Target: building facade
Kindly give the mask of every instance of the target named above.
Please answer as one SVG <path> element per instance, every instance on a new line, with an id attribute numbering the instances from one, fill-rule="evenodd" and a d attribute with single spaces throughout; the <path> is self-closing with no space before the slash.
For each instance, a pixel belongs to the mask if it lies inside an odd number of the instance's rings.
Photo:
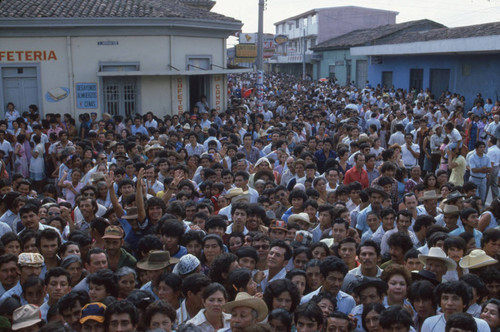
<path id="1" fill-rule="evenodd" d="M 410 31 L 426 31 L 438 28 L 443 28 L 443 25 L 429 20 L 423 20 L 413 21 L 396 24 L 390 24 L 368 29 L 359 29 L 331 39 L 319 44 L 311 49 L 313 51 L 318 54 L 321 60 L 313 65 L 318 68 L 312 71 L 319 74 L 313 78 L 325 78 L 336 79 L 340 85 L 347 85 L 352 83 L 360 88 L 364 87 L 368 77 L 368 70 L 369 56 L 353 56 L 350 52 L 350 47 L 373 45 L 384 43 L 384 40 L 390 39 Z"/>
<path id="2" fill-rule="evenodd" d="M 351 48 L 351 54 L 358 56 L 370 56 L 368 78 L 373 85 L 380 84 L 419 91 L 428 87 L 437 98 L 445 91 L 457 92 L 466 97 L 466 108 L 470 108 L 477 93 L 481 92 L 484 98 L 500 99 L 500 22 L 485 24 L 460 27 L 435 29 L 424 33 L 410 32 L 385 41 L 385 43 L 378 45 L 355 47 Z"/>
<path id="3" fill-rule="evenodd" d="M 312 10 L 274 23 L 276 35 L 284 35 L 288 37 L 288 43 L 278 46 L 277 51 L 277 55 L 268 61 L 273 71 L 282 72 L 301 76 L 304 63 L 306 68 L 306 75 L 312 78 L 318 78 L 318 68 L 313 65 L 320 61 L 321 56 L 315 53 L 310 49 L 330 39 L 358 29 L 373 28 L 381 25 L 394 24 L 396 16 L 399 12 L 351 6 L 344 6 L 340 7 L 322 8 Z"/>
<path id="4" fill-rule="evenodd" d="M 209 11 L 214 1 L 188 0 L 184 3 L 168 0 L 146 2 L 138 0 L 109 2 L 102 0 L 96 1 L 96 6 L 88 8 L 86 3 L 75 0 L 66 1 L 66 5 L 54 6 L 54 1 L 44 0 L 0 1 L 0 103 L 5 107 L 8 102 L 14 102 L 20 112 L 26 111 L 30 104 L 38 105 L 42 113 L 69 113 L 76 117 L 83 112 L 109 113 L 113 115 L 133 116 L 137 113 L 144 114 L 150 111 L 159 116 L 187 111 L 205 94 L 212 108 L 224 110 L 226 106 L 226 75 L 234 70 L 227 69 L 226 58 L 226 38 L 242 27 L 241 22 Z"/>

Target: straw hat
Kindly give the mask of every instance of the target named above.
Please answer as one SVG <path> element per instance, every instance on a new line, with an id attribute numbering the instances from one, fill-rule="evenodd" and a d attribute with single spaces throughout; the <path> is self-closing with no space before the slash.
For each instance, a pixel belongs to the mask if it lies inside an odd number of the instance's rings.
<path id="1" fill-rule="evenodd" d="M 456 269 L 456 262 L 451 259 L 452 258 L 447 257 L 444 251 L 439 247 L 432 247 L 429 251 L 428 255 L 418 254 L 418 258 L 425 266 L 428 259 L 437 259 L 442 261 L 445 262 L 448 271 L 452 271 Z"/>
<path id="2" fill-rule="evenodd" d="M 433 190 L 428 190 L 430 191 L 425 191 L 421 199 L 422 200 L 438 199 L 441 198 L 441 195 L 437 195 L 435 191 Z"/>
<path id="3" fill-rule="evenodd" d="M 137 263 L 137 267 L 143 270 L 152 271 L 160 270 L 165 268 L 170 265 L 177 263 L 180 259 L 170 257 L 169 251 L 154 250 L 156 251 L 150 251 L 147 256 Z"/>
<path id="4" fill-rule="evenodd" d="M 28 327 L 32 326 L 41 322 L 42 322 L 40 309 L 37 305 L 27 304 L 16 309 L 13 314 L 13 322 L 12 329 L 13 331 L 22 329 Z"/>
<path id="5" fill-rule="evenodd" d="M 462 268 L 474 269 L 491 265 L 498 263 L 497 260 L 487 255 L 484 250 L 478 249 L 470 251 L 469 255 L 462 257 L 458 265 Z"/>
<path id="6" fill-rule="evenodd" d="M 255 310 L 258 314 L 257 318 L 257 322 L 260 322 L 265 319 L 268 313 L 268 309 L 266 304 L 261 298 L 254 297 L 245 292 L 239 292 L 236 296 L 235 300 L 227 303 L 223 306 L 223 310 L 227 313 L 231 313 L 234 308 L 243 307 L 248 307 Z"/>
<path id="7" fill-rule="evenodd" d="M 233 188 L 229 190 L 225 196 L 227 198 L 232 198 L 241 195 L 248 194 L 248 191 L 244 191 L 240 188 Z"/>

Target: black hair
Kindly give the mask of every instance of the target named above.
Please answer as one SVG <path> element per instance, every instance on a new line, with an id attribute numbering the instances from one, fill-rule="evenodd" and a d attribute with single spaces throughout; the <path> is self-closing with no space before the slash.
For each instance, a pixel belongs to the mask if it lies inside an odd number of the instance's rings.
<path id="1" fill-rule="evenodd" d="M 178 239 L 178 243 L 180 243 L 183 235 L 185 231 L 183 224 L 181 223 L 177 220 L 169 219 L 171 220 L 166 220 L 161 226 L 160 232 L 162 236 L 170 236 L 175 237 Z"/>
<path id="2" fill-rule="evenodd" d="M 299 317 L 303 316 L 317 323 L 319 328 L 324 325 L 324 320 L 323 313 L 320 307 L 314 302 L 311 302 L 311 301 L 306 303 L 299 305 L 296 309 L 294 313 L 295 324 L 297 324 Z"/>
<path id="3" fill-rule="evenodd" d="M 211 283 L 211 284 L 204 288 L 202 296 L 203 299 L 206 300 L 212 295 L 219 291 L 222 292 L 223 295 L 225 300 L 227 301 L 228 299 L 228 294 L 226 291 L 226 290 L 222 284 L 215 282 Z"/>
<path id="4" fill-rule="evenodd" d="M 327 277 L 330 272 L 340 272 L 345 278 L 345 276 L 348 272 L 348 268 L 346 264 L 339 258 L 335 256 L 330 256 L 326 258 L 320 263 L 320 271 L 324 278 L 328 278 Z M 306 264 L 306 268 L 308 267 Z"/>
<path id="5" fill-rule="evenodd" d="M 183 278 L 182 287 L 182 292 L 185 298 L 189 297 L 188 296 L 188 292 L 195 294 L 199 292 L 206 287 L 212 282 L 209 277 L 203 274 L 199 273 L 195 273 L 188 276 L 184 279 Z"/>
<path id="6" fill-rule="evenodd" d="M 65 295 L 60 299 L 59 300 L 57 304 L 58 311 L 61 315 L 63 310 L 73 308 L 75 307 L 77 302 L 79 303 L 81 307 L 82 307 L 89 303 L 90 299 L 89 295 L 87 291 L 83 290 L 78 291 L 72 290 L 72 291 Z"/>
<path id="7" fill-rule="evenodd" d="M 113 315 L 122 314 L 124 313 L 129 315 L 132 325 L 135 326 L 138 324 L 138 318 L 139 320 L 138 313 L 136 307 L 130 301 L 126 300 L 121 300 L 111 304 L 111 305 L 106 308 L 105 315 L 105 322 L 106 330 L 108 330 L 112 314 Z"/>
<path id="8" fill-rule="evenodd" d="M 155 235 L 151 234 L 149 234 L 140 238 L 137 244 L 136 255 L 139 259 L 143 258 L 142 253 L 148 253 L 153 250 L 163 250 L 163 244 L 159 238 Z"/>
<path id="9" fill-rule="evenodd" d="M 288 261 L 292 258 L 293 252 L 293 251 L 292 247 L 285 242 L 281 240 L 273 240 L 270 245 L 270 249 L 272 249 L 274 247 L 279 247 L 285 249 L 284 259 L 287 261 Z"/>
<path id="10" fill-rule="evenodd" d="M 470 274 L 465 274 L 459 278 L 460 281 L 464 281 L 467 284 L 472 288 L 475 289 L 479 298 L 478 300 L 478 304 L 482 302 L 482 299 L 488 295 L 489 291 L 484 282 L 479 276 L 475 274 L 469 273 Z"/>
<path id="11" fill-rule="evenodd" d="M 275 280 L 269 283 L 265 290 L 263 295 L 263 299 L 269 309 L 273 308 L 273 299 L 280 296 L 283 292 L 289 292 L 292 300 L 292 303 L 290 308 L 290 312 L 293 312 L 300 302 L 300 295 L 299 291 L 295 285 L 290 280 L 285 278 L 286 279 L 281 279 Z"/>
<path id="12" fill-rule="evenodd" d="M 64 276 L 67 278 L 68 284 L 69 286 L 71 283 L 71 278 L 69 273 L 65 268 L 59 267 L 54 267 L 47 271 L 47 273 L 45 275 L 45 280 L 44 278 L 45 285 L 48 285 L 50 283 L 50 279 L 53 277 L 57 277 Z"/>
<path id="13" fill-rule="evenodd" d="M 235 254 L 229 253 L 223 253 L 217 256 L 212 262 L 209 269 L 209 278 L 214 282 L 223 284 L 226 280 L 224 276 L 228 274 L 231 267 L 232 263 L 238 260 L 238 258 Z"/>
<path id="14" fill-rule="evenodd" d="M 402 324 L 405 328 L 409 329 L 412 325 L 413 321 L 411 316 L 406 309 L 399 305 L 393 305 L 388 308 L 382 312 L 380 316 L 379 321 L 380 326 L 384 329 L 390 329 L 394 323 L 398 323 Z"/>
<path id="15" fill-rule="evenodd" d="M 167 301 L 158 300 L 148 305 L 145 310 L 144 314 L 144 318 L 145 326 L 148 327 L 150 326 L 150 323 L 153 316 L 158 313 L 167 315 L 171 321 L 171 322 L 175 322 L 176 318 L 177 318 L 176 311 Z"/>
<path id="16" fill-rule="evenodd" d="M 230 301 L 234 300 L 237 294 L 241 288 L 246 289 L 247 285 L 252 278 L 252 271 L 246 268 L 236 268 L 229 273 L 226 284 L 226 289 L 228 296 L 228 300 Z"/>
<path id="17" fill-rule="evenodd" d="M 432 302 L 433 308 L 436 309 L 439 302 L 436 302 L 436 299 L 434 295 L 434 285 L 430 281 L 426 280 L 416 280 L 410 285 L 408 297 L 409 301 L 413 304 L 415 300 L 422 299 L 430 299 Z"/>
<path id="18" fill-rule="evenodd" d="M 281 308 L 279 308 L 272 310 L 269 314 L 268 318 L 268 322 L 272 322 L 271 321 L 276 319 L 280 321 L 283 325 L 285 325 L 287 331 L 291 331 L 292 323 L 292 314 L 291 314 L 287 311 L 286 310 Z"/>
<path id="19" fill-rule="evenodd" d="M 356 252 L 359 257 L 361 250 L 361 248 L 366 247 L 373 247 L 375 250 L 377 258 L 378 257 L 380 256 L 381 250 L 381 249 L 377 242 L 376 242 L 372 240 L 366 240 L 366 241 L 360 244 L 357 248 Z"/>
<path id="20" fill-rule="evenodd" d="M 197 241 L 201 246 L 203 243 L 204 232 L 199 230 L 189 230 L 188 232 L 184 233 L 184 234 L 181 240 L 182 245 L 185 246 L 190 242 L 193 241 Z"/>
<path id="21" fill-rule="evenodd" d="M 463 281 L 451 281 L 439 284 L 434 290 L 434 295 L 436 298 L 436 303 L 441 303 L 441 297 L 443 293 L 452 294 L 456 295 L 462 298 L 463 304 L 466 308 L 462 310 L 465 312 L 469 305 L 469 303 L 472 297 L 472 293 L 467 284 Z"/>
<path id="22" fill-rule="evenodd" d="M 457 328 L 461 331 L 465 331 L 472 332 L 478 331 L 477 323 L 473 316 L 467 313 L 455 313 L 450 315 L 446 321 L 445 332 L 450 332 L 452 328 Z"/>
<path id="23" fill-rule="evenodd" d="M 401 232 L 398 232 L 391 234 L 388 240 L 386 241 L 390 248 L 390 246 L 398 247 L 402 249 L 404 253 L 413 248 L 413 244 L 410 237 L 405 233 Z"/>
<path id="24" fill-rule="evenodd" d="M 249 257 L 255 260 L 256 263 L 258 263 L 259 259 L 259 255 L 257 251 L 254 247 L 248 246 L 243 246 L 239 248 L 238 248 L 236 252 L 236 256 L 240 259 L 245 257 Z"/>
<path id="25" fill-rule="evenodd" d="M 444 251 L 447 255 L 447 253 L 450 248 L 455 248 L 460 249 L 462 250 L 464 255 L 466 254 L 467 250 L 467 245 L 464 239 L 458 236 L 450 236 L 444 240 Z"/>
<path id="26" fill-rule="evenodd" d="M 118 281 L 116 276 L 111 270 L 107 269 L 101 269 L 96 272 L 89 275 L 87 279 L 88 284 L 104 285 L 107 294 L 116 297 L 118 294 Z"/>
<path id="27" fill-rule="evenodd" d="M 385 306 L 379 303 L 374 302 L 376 303 L 371 303 L 365 306 L 363 306 L 363 311 L 361 316 L 362 324 L 363 329 L 366 331 L 368 330 L 366 324 L 366 316 L 372 311 L 374 311 L 380 314 L 385 310 Z"/>
<path id="28" fill-rule="evenodd" d="M 226 231 L 227 225 L 225 219 L 222 215 L 213 215 L 212 217 L 211 215 L 205 223 L 205 230 L 207 231 L 216 227 L 220 227 L 224 228 L 224 232 Z"/>
<path id="29" fill-rule="evenodd" d="M 36 241 L 36 245 L 39 249 L 40 247 L 42 237 L 43 239 L 52 240 L 57 239 L 57 243 L 58 247 L 61 245 L 61 239 L 58 233 L 54 230 L 49 228 L 50 229 L 44 229 L 43 231 L 39 232 Z"/>

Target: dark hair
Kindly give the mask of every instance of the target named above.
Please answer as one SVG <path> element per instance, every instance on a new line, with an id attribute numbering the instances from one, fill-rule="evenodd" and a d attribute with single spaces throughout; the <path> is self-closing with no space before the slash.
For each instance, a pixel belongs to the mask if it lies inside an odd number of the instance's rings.
<path id="1" fill-rule="evenodd" d="M 39 233 L 38 234 L 36 241 L 36 245 L 39 249 L 40 248 L 41 240 L 42 238 L 48 240 L 52 240 L 57 239 L 57 243 L 58 247 L 61 245 L 61 239 L 58 233 L 54 230 L 49 228 L 50 229 L 45 229 Z"/>
<path id="2" fill-rule="evenodd" d="M 472 295 L 468 285 L 463 281 L 451 281 L 439 284 L 434 290 L 434 294 L 436 298 L 436 303 L 441 303 L 441 297 L 443 293 L 452 294 L 456 295 L 462 298 L 463 304 L 465 307 L 464 312 L 468 308 Z"/>
<path id="3" fill-rule="evenodd" d="M 408 311 L 402 307 L 398 305 L 393 305 L 388 308 L 382 312 L 379 319 L 379 323 L 382 328 L 387 329 L 391 328 L 392 324 L 399 323 L 405 326 L 408 330 L 413 323 L 412 318 Z"/>
<path id="4" fill-rule="evenodd" d="M 372 240 L 366 240 L 366 241 L 362 243 L 357 247 L 357 251 L 356 252 L 359 257 L 361 250 L 361 248 L 366 247 L 373 247 L 375 250 L 377 257 L 379 257 L 381 252 L 380 245 L 379 247 L 378 243 Z"/>
<path id="5" fill-rule="evenodd" d="M 161 226 L 160 232 L 162 236 L 170 236 L 175 237 L 178 239 L 178 243 L 180 243 L 182 237 L 185 231 L 183 224 L 178 221 L 179 220 L 175 220 L 171 219 L 173 220 L 166 220 Z"/>
<path id="6" fill-rule="evenodd" d="M 68 284 L 69 286 L 71 283 L 71 278 L 69 273 L 65 268 L 59 267 L 54 267 L 47 271 L 47 273 L 45 275 L 45 280 L 44 278 L 45 285 L 48 285 L 50 283 L 50 279 L 53 277 L 57 277 L 64 276 L 67 278 Z"/>
<path id="7" fill-rule="evenodd" d="M 292 323 L 292 316 L 289 312 L 284 309 L 280 308 L 276 309 L 275 309 L 270 312 L 268 318 L 268 322 L 272 322 L 271 321 L 276 319 L 280 321 L 283 325 L 285 325 L 287 331 L 291 331 Z"/>
<path id="8" fill-rule="evenodd" d="M 300 302 L 300 295 L 299 291 L 295 285 L 289 279 L 283 279 L 275 280 L 268 284 L 263 295 L 263 299 L 269 309 L 273 308 L 273 299 L 280 296 L 283 292 L 289 292 L 292 300 L 290 311 L 291 312 L 295 311 L 295 309 Z"/>
<path id="9" fill-rule="evenodd" d="M 240 288 L 246 289 L 247 285 L 252 278 L 252 271 L 246 268 L 238 268 L 231 271 L 228 276 L 226 283 L 226 289 L 228 296 L 228 300 L 233 301 L 236 296 Z"/>
<path id="10" fill-rule="evenodd" d="M 77 302 L 79 303 L 81 307 L 82 307 L 89 303 L 90 299 L 89 295 L 87 291 L 83 290 L 78 291 L 72 290 L 71 292 L 63 296 L 57 303 L 58 311 L 61 315 L 63 310 L 73 308 L 75 307 Z"/>
<path id="11" fill-rule="evenodd" d="M 383 305 L 379 303 L 371 303 L 363 307 L 363 311 L 361 316 L 362 322 L 362 326 L 365 331 L 367 331 L 368 330 L 366 324 L 366 316 L 372 311 L 374 311 L 378 313 L 379 314 L 381 314 L 385 309 L 384 305 Z"/>
<path id="12" fill-rule="evenodd" d="M 129 315 L 132 325 L 134 326 L 138 324 L 138 319 L 139 319 L 137 310 L 135 306 L 131 302 L 127 300 L 122 300 L 113 303 L 106 308 L 105 315 L 105 322 L 106 330 L 110 330 L 109 329 L 110 320 L 112 315 L 122 314 L 124 313 Z"/>
<path id="13" fill-rule="evenodd" d="M 144 313 L 144 321 L 146 328 L 149 328 L 152 317 L 157 313 L 164 314 L 172 321 L 170 322 L 175 322 L 176 318 L 176 311 L 168 302 L 159 300 L 148 305 Z"/>
<path id="14" fill-rule="evenodd" d="M 408 298 L 412 305 L 414 301 L 420 299 L 430 299 L 432 302 L 433 308 L 436 309 L 439 302 L 437 302 L 433 292 L 434 290 L 434 285 L 430 281 L 426 280 L 418 280 L 411 283 L 409 290 Z"/>
<path id="15" fill-rule="evenodd" d="M 466 274 L 459 278 L 460 281 L 463 281 L 472 288 L 475 289 L 479 298 L 477 303 L 481 303 L 483 298 L 489 294 L 489 291 L 484 282 L 479 276 L 475 274 L 469 273 L 470 274 Z"/>
<path id="16" fill-rule="evenodd" d="M 224 233 L 226 230 L 227 226 L 225 218 L 221 215 L 212 215 L 214 216 L 210 216 L 205 223 L 205 230 L 207 231 L 216 227 L 220 227 L 224 228 Z"/>
<path id="17" fill-rule="evenodd" d="M 38 214 L 39 208 L 40 207 L 36 205 L 31 203 L 29 203 L 25 205 L 19 210 L 19 215 L 22 219 L 22 215 L 27 214 L 25 213 L 33 212 L 36 214 Z"/>
<path id="18" fill-rule="evenodd" d="M 96 272 L 89 275 L 87 279 L 88 284 L 104 285 L 107 293 L 112 296 L 116 297 L 118 294 L 118 281 L 116 276 L 111 270 L 107 269 L 101 269 Z"/>
<path id="19" fill-rule="evenodd" d="M 318 323 L 318 328 L 324 324 L 324 320 L 323 313 L 320 307 L 314 302 L 310 302 L 312 301 L 299 305 L 296 309 L 294 313 L 295 324 L 297 324 L 297 322 L 300 316 L 302 316 L 306 317 L 314 322 Z"/>
<path id="20" fill-rule="evenodd" d="M 238 248 L 236 252 L 236 256 L 240 259 L 244 257 L 249 257 L 255 260 L 256 264 L 259 260 L 259 256 L 257 251 L 254 247 L 248 246 L 243 246 L 239 248 Z"/>
<path id="21" fill-rule="evenodd" d="M 447 255 L 448 249 L 453 248 L 462 249 L 464 255 L 466 254 L 467 250 L 467 245 L 464 239 L 458 236 L 450 236 L 444 240 L 444 251 Z"/>
<path id="22" fill-rule="evenodd" d="M 238 258 L 235 254 L 229 253 L 223 253 L 217 256 L 212 262 L 209 269 L 209 278 L 214 282 L 223 284 L 226 281 L 223 275 L 228 273 L 231 267 L 232 263 L 238 260 Z"/>
<path id="23" fill-rule="evenodd" d="M 287 261 L 291 259 L 293 254 L 293 251 L 290 245 L 289 245 L 285 242 L 281 240 L 273 240 L 270 245 L 270 249 L 272 249 L 274 247 L 279 247 L 285 249 L 284 259 Z"/>
<path id="24" fill-rule="evenodd" d="M 468 331 L 473 332 L 478 331 L 477 323 L 473 316 L 467 313 L 455 313 L 450 315 L 446 321 L 445 331 L 450 332 L 452 328 L 458 328 L 462 331 Z"/>
<path id="25" fill-rule="evenodd" d="M 483 235 L 481 239 L 481 248 L 483 248 L 485 244 L 486 244 L 491 241 L 498 241 L 500 238 L 500 229 L 492 228 L 491 228 L 483 231 Z"/>
<path id="26" fill-rule="evenodd" d="M 413 244 L 410 237 L 405 233 L 401 232 L 398 232 L 391 234 L 388 240 L 386 241 L 390 248 L 390 246 L 398 247 L 402 249 L 404 253 L 413 248 Z"/>
<path id="27" fill-rule="evenodd" d="M 3 264 L 8 264 L 6 263 L 12 262 L 16 263 L 16 267 L 17 266 L 18 258 L 16 255 L 12 254 L 4 254 L 0 256 L 0 268 L 1 268 Z"/>
<path id="28" fill-rule="evenodd" d="M 196 273 L 188 276 L 182 281 L 182 292 L 185 298 L 189 297 L 187 296 L 188 292 L 194 293 L 194 294 L 199 292 L 204 288 L 211 284 L 211 280 L 205 275 L 200 273 Z"/>
<path id="29" fill-rule="evenodd" d="M 472 208 L 466 208 L 460 212 L 460 219 L 463 220 L 467 220 L 470 215 L 476 213 L 477 215 L 478 211 L 476 209 Z"/>
<path id="30" fill-rule="evenodd" d="M 327 277 L 330 272 L 338 272 L 342 273 L 344 277 L 348 272 L 348 268 L 346 264 L 339 258 L 335 256 L 330 256 L 326 258 L 320 263 L 320 271 L 324 278 L 328 278 Z"/>
<path id="31" fill-rule="evenodd" d="M 225 300 L 227 301 L 228 299 L 228 294 L 226 291 L 226 290 L 222 284 L 215 282 L 214 282 L 204 288 L 202 296 L 203 300 L 207 300 L 208 298 L 209 297 L 219 291 L 222 292 L 223 295 Z"/>
<path id="32" fill-rule="evenodd" d="M 154 280 L 153 281 L 153 286 L 158 287 L 161 282 L 163 282 L 168 286 L 175 292 L 181 290 L 182 284 L 182 279 L 179 275 L 165 271 L 161 274 Z"/>

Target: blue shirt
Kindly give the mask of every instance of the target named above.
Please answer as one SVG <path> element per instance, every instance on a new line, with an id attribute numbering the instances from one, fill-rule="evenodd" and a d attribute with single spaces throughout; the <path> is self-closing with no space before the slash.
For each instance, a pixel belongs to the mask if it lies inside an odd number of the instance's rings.
<path id="1" fill-rule="evenodd" d="M 485 154 L 481 157 L 478 156 L 477 153 L 473 153 L 475 154 L 472 154 L 469 160 L 469 163 L 471 171 L 470 172 L 471 176 L 478 178 L 486 178 L 486 173 L 476 173 L 472 171 L 472 169 L 484 167 L 490 167 L 491 169 L 491 163 L 489 157 Z"/>
<path id="2" fill-rule="evenodd" d="M 476 229 L 473 230 L 473 235 L 475 240 L 476 248 L 481 248 L 481 239 L 483 235 L 481 232 Z M 465 228 L 463 226 L 459 226 L 458 228 L 454 230 L 449 233 L 450 236 L 457 236 L 462 233 L 465 232 Z"/>
<path id="3" fill-rule="evenodd" d="M 347 315 L 351 312 L 356 305 L 354 298 L 348 294 L 342 291 L 339 291 L 336 297 L 337 303 L 337 310 L 346 314 Z M 301 300 L 301 304 L 309 302 L 313 297 L 321 292 L 322 288 L 322 286 L 316 290 L 308 294 L 303 296 Z"/>
<path id="4" fill-rule="evenodd" d="M 132 135 L 137 135 L 135 134 L 140 133 L 145 135 L 149 135 L 147 129 L 142 125 L 141 124 L 138 128 L 134 125 L 131 127 Z"/>
<path id="5" fill-rule="evenodd" d="M 372 207 L 371 204 L 368 206 L 359 213 L 357 219 L 356 229 L 361 230 L 363 234 L 365 232 L 369 229 L 369 227 L 366 223 L 367 214 L 372 211 Z"/>

